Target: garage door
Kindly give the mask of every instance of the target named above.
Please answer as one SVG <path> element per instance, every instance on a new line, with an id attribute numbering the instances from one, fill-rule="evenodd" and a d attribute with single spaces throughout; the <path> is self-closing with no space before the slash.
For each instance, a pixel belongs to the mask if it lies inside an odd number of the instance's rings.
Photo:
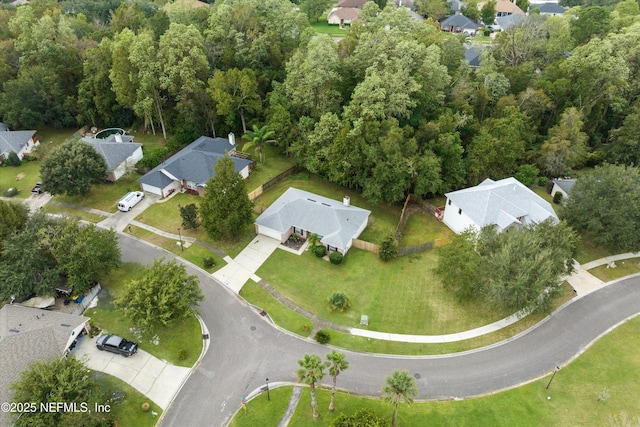
<path id="1" fill-rule="evenodd" d="M 142 189 L 143 191 L 162 196 L 160 188 L 156 187 L 146 184 L 142 183 Z"/>
<path id="2" fill-rule="evenodd" d="M 266 236 L 271 237 L 279 241 L 282 239 L 281 234 L 277 231 L 270 228 L 264 226 L 258 225 L 258 233 Z"/>

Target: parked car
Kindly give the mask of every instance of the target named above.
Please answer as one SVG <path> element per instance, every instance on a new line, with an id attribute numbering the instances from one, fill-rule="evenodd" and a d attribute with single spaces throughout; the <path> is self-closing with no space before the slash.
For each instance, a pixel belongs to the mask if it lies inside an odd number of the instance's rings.
<path id="1" fill-rule="evenodd" d="M 138 344 L 134 342 L 125 339 L 116 335 L 102 335 L 97 339 L 96 344 L 97 348 L 102 351 L 106 350 L 113 353 L 120 354 L 125 357 L 129 357 L 136 353 L 138 349 Z"/>
<path id="2" fill-rule="evenodd" d="M 139 191 L 129 192 L 119 200 L 117 205 L 119 210 L 125 212 L 129 211 L 139 202 L 144 198 L 144 193 Z"/>
<path id="3" fill-rule="evenodd" d="M 41 182 L 37 182 L 35 186 L 32 188 L 31 193 L 37 195 L 42 194 L 43 191 L 41 187 L 42 183 Z"/>

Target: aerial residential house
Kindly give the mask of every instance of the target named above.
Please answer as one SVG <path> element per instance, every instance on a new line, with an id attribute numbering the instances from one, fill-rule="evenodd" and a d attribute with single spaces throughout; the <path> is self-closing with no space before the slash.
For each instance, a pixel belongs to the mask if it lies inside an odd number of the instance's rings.
<path id="1" fill-rule="evenodd" d="M 476 45 L 465 45 L 465 59 L 469 64 L 470 67 L 474 68 L 478 68 L 480 65 L 480 60 L 482 52 L 482 48 L 481 48 Z"/>
<path id="2" fill-rule="evenodd" d="M 0 402 L 11 402 L 12 395 L 9 385 L 19 379 L 21 373 L 28 368 L 30 363 L 64 357 L 79 337 L 89 329 L 88 323 L 89 317 L 78 316 L 55 311 L 25 307 L 15 304 L 6 304 L 0 310 Z M 0 411 L 0 425 L 11 425 L 10 419 L 5 411 Z"/>
<path id="3" fill-rule="evenodd" d="M 143 155 L 142 148 L 142 144 L 133 142 L 133 137 L 129 135 L 111 134 L 107 138 L 102 139 L 87 137 L 82 138 L 83 141 L 91 145 L 105 160 L 107 164 L 107 180 L 114 182 L 123 176 L 130 169 L 134 167 L 136 163 L 142 159 Z"/>
<path id="4" fill-rule="evenodd" d="M 35 130 L 10 131 L 4 124 L 0 123 L 0 163 L 7 159 L 10 153 L 14 151 L 20 160 L 22 160 L 26 154 L 31 153 L 34 148 L 40 144 Z"/>
<path id="5" fill-rule="evenodd" d="M 442 221 L 453 231 L 458 234 L 470 228 L 478 231 L 485 226 L 496 225 L 498 232 L 514 227 L 537 223 L 550 219 L 557 223 L 558 218 L 550 204 L 514 178 L 510 177 L 497 181 L 487 179 L 477 186 L 456 191 L 445 194 L 447 198 Z"/>
<path id="6" fill-rule="evenodd" d="M 202 136 L 137 180 L 141 184 L 141 190 L 166 197 L 176 191 L 203 194 L 207 181 L 215 175 L 214 169 L 220 159 L 228 153 L 235 165 L 235 171 L 241 174 L 243 178 L 248 178 L 252 161 L 244 158 L 240 158 L 236 152 L 235 139 L 231 133 L 229 139 Z"/>
<path id="7" fill-rule="evenodd" d="M 516 25 L 522 21 L 526 16 L 518 14 L 513 14 L 505 16 L 497 17 L 496 16 L 495 23 L 501 30 L 506 30 L 511 27 Z"/>
<path id="8" fill-rule="evenodd" d="M 570 194 L 572 189 L 576 183 L 576 179 L 553 179 L 553 186 L 551 192 L 552 198 L 556 193 L 560 192 L 565 200 Z"/>
<path id="9" fill-rule="evenodd" d="M 557 3 L 547 2 L 545 3 L 532 4 L 529 8 L 529 12 L 531 12 L 535 9 L 539 10 L 540 15 L 552 16 L 563 15 L 569 8 L 561 6 Z"/>
<path id="10" fill-rule="evenodd" d="M 445 18 L 440 21 L 440 26 L 442 31 L 454 33 L 465 33 L 471 35 L 475 35 L 477 30 L 482 26 L 478 24 L 471 19 L 461 14 L 456 14 Z"/>
<path id="11" fill-rule="evenodd" d="M 361 9 L 368 0 L 340 0 L 336 6 L 329 13 L 327 17 L 328 24 L 337 25 L 341 27 L 345 25 L 349 25 L 356 20 Z"/>
<path id="12" fill-rule="evenodd" d="M 515 4 L 515 1 L 513 2 L 506 0 L 497 0 L 495 8 L 496 10 L 496 18 L 500 17 L 512 15 L 516 14 L 517 15 L 525 15 L 525 12 Z M 486 2 L 481 2 L 477 4 L 478 8 L 481 10 L 486 3 Z"/>
<path id="13" fill-rule="evenodd" d="M 358 237 L 367 226 L 370 211 L 355 206 L 351 206 L 349 196 L 345 197 L 342 202 L 321 196 L 295 188 L 290 188 L 281 196 L 255 220 L 256 232 L 278 240 L 284 243 L 294 233 L 304 238 L 315 232 L 320 238 L 321 244 L 325 245 L 329 251 L 338 251 L 344 255 L 352 245 L 352 241 Z"/>

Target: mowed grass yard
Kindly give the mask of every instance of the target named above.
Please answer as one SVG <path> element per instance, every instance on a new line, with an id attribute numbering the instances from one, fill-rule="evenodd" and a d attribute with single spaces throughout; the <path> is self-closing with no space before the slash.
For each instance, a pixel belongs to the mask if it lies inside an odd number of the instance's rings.
<path id="1" fill-rule="evenodd" d="M 360 327 L 360 315 L 369 315 L 369 330 L 398 333 L 436 335 L 458 332 L 489 324 L 512 313 L 492 311 L 479 306 L 475 303 L 460 303 L 451 291 L 445 290 L 433 273 L 437 260 L 436 255 L 431 251 L 396 258 L 384 264 L 375 254 L 352 248 L 341 265 L 335 266 L 307 252 L 300 256 L 284 251 L 276 251 L 256 273 L 293 302 L 320 317 L 339 324 L 351 327 Z M 350 298 L 352 307 L 343 313 L 329 311 L 327 301 L 332 292 L 343 292 Z"/>
<path id="2" fill-rule="evenodd" d="M 553 381 L 549 390 L 545 389 L 551 376 L 539 379 L 521 387 L 487 396 L 459 401 L 417 402 L 410 406 L 400 404 L 397 423 L 401 426 L 445 425 L 474 427 L 479 426 L 597 426 L 606 425 L 625 426 L 638 425 L 640 418 L 640 408 L 637 403 L 637 397 L 640 393 L 640 383 L 632 373 L 640 370 L 640 353 L 636 350 L 640 344 L 640 316 L 620 326 L 598 341 L 577 359 L 559 371 Z M 320 427 L 329 426 L 331 422 L 339 413 L 353 414 L 359 409 L 369 409 L 390 422 L 393 408 L 379 400 L 341 393 L 336 395 L 336 409 L 333 414 L 327 411 L 330 394 L 329 390 L 319 390 L 318 397 L 320 418 L 314 422 L 311 417 L 310 393 L 305 389 L 289 427 L 305 427 L 312 424 Z M 230 424 L 235 427 L 253 426 L 251 416 L 264 413 L 270 415 L 260 426 L 275 427 L 283 414 L 291 390 L 288 386 L 285 390 L 277 389 L 277 395 L 272 391 L 270 403 L 264 394 L 249 402 L 247 417 L 240 411 Z M 340 375 L 349 376 L 348 370 Z"/>

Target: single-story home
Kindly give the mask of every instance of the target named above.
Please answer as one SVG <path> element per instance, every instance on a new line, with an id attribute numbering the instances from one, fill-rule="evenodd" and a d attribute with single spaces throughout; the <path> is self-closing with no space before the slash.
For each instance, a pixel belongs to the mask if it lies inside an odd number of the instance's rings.
<path id="1" fill-rule="evenodd" d="M 34 148 L 40 144 L 35 130 L 10 131 L 3 123 L 2 125 L 3 130 L 0 131 L 0 163 L 8 158 L 8 157 L 11 152 L 15 152 L 21 161 L 25 155 L 31 153 Z"/>
<path id="2" fill-rule="evenodd" d="M 458 234 L 470 228 L 478 231 L 485 226 L 495 225 L 500 232 L 511 227 L 515 227 L 542 222 L 550 218 L 555 222 L 559 220 L 552 206 L 546 201 L 513 177 L 509 177 L 498 181 L 487 179 L 477 186 L 456 191 L 445 194 L 447 198 L 443 218 L 443 222 L 453 231 Z"/>
<path id="3" fill-rule="evenodd" d="M 256 219 L 255 224 L 257 233 L 279 240 L 283 243 L 294 233 L 305 238 L 314 233 L 320 237 L 321 244 L 325 245 L 329 251 L 338 251 L 344 255 L 352 245 L 352 240 L 358 237 L 367 226 L 370 211 L 351 205 L 349 196 L 345 197 L 342 202 L 338 201 L 295 188 L 290 188 Z"/>
<path id="4" fill-rule="evenodd" d="M 560 192 L 564 199 L 569 197 L 570 193 L 576 182 L 576 179 L 553 179 L 553 186 L 551 192 L 551 197 L 555 196 L 556 193 Z"/>
<path id="5" fill-rule="evenodd" d="M 21 306 L 17 304 L 6 304 L 0 310 L 0 402 L 10 402 L 12 395 L 8 385 L 19 379 L 21 374 L 32 362 L 64 357 L 77 339 L 89 329 L 88 322 L 90 318 L 65 313 Z M 0 415 L 0 425 L 10 425 L 9 414 L 2 411 Z"/>
<path id="6" fill-rule="evenodd" d="M 344 27 L 344 25 L 351 25 L 357 18 L 359 14 L 360 9 L 356 8 L 348 7 L 334 7 L 329 13 L 327 17 L 328 23 L 332 25 L 339 25 L 340 27 Z"/>
<path id="7" fill-rule="evenodd" d="M 235 165 L 235 171 L 241 174 L 243 178 L 248 178 L 252 161 L 244 158 L 236 157 L 235 144 L 235 139 L 231 133 L 230 138 L 226 139 L 218 137 L 214 138 L 202 136 L 137 180 L 141 184 L 141 190 L 165 197 L 176 191 L 191 191 L 203 195 L 207 181 L 215 175 L 214 168 L 217 164 L 219 159 L 223 158 L 227 152 Z"/>
<path id="8" fill-rule="evenodd" d="M 515 14 L 511 15 L 504 16 L 496 17 L 495 22 L 500 28 L 502 30 L 506 30 L 512 26 L 516 25 L 525 18 L 525 15 Z"/>
<path id="9" fill-rule="evenodd" d="M 465 59 L 469 64 L 470 67 L 477 68 L 480 66 L 480 58 L 482 53 L 482 49 L 476 45 L 468 45 L 470 46 L 465 45 Z"/>
<path id="10" fill-rule="evenodd" d="M 495 8 L 496 12 L 496 17 L 508 16 L 514 14 L 525 15 L 525 12 L 514 3 L 508 0 L 497 0 Z M 486 3 L 486 0 L 477 4 L 478 9 L 481 10 Z"/>
<path id="11" fill-rule="evenodd" d="M 466 33 L 470 35 L 475 35 L 477 30 L 483 26 L 478 24 L 471 19 L 461 14 L 456 14 L 445 18 L 440 21 L 440 26 L 442 31 L 456 33 Z"/>
<path id="12" fill-rule="evenodd" d="M 546 3 L 532 4 L 529 8 L 529 13 L 535 9 L 539 10 L 540 15 L 552 16 L 563 15 L 569 8 L 561 6 L 557 3 L 547 2 Z"/>
<path id="13" fill-rule="evenodd" d="M 107 179 L 111 181 L 116 181 L 126 173 L 128 169 L 133 168 L 138 161 L 143 158 L 142 144 L 133 142 L 133 136 L 116 134 L 110 134 L 107 138 L 103 139 L 88 137 L 82 138 L 82 141 L 90 144 L 105 160 L 107 164 Z"/>

